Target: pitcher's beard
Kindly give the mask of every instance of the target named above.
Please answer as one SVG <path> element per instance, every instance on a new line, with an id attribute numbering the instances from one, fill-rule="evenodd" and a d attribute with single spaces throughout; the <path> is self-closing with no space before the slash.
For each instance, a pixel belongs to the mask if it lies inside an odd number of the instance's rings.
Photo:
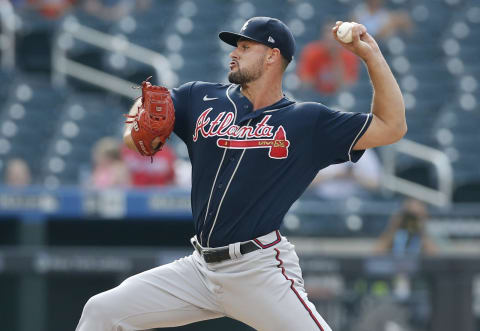
<path id="1" fill-rule="evenodd" d="M 230 83 L 241 85 L 244 85 L 251 82 L 255 80 L 260 76 L 258 75 L 252 75 L 251 73 L 238 70 L 239 71 L 234 72 L 230 72 L 228 76 L 228 79 Z"/>
<path id="2" fill-rule="evenodd" d="M 234 84 L 243 85 L 247 84 L 256 80 L 261 77 L 262 73 L 263 75 L 263 70 L 262 65 L 263 59 L 260 59 L 256 66 L 254 68 L 241 70 L 243 69 L 238 68 L 237 71 L 233 71 L 229 72 L 228 77 L 229 82 Z"/>

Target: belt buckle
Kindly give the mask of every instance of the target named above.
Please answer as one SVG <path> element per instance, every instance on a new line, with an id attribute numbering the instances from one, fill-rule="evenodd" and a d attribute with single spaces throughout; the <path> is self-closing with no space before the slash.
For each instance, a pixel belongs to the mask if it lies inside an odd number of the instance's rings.
<path id="1" fill-rule="evenodd" d="M 202 253 L 201 254 L 203 258 L 207 263 L 220 262 L 222 261 L 217 259 L 219 258 L 218 254 L 223 250 L 220 248 L 208 248 L 206 249 L 202 249 Z"/>

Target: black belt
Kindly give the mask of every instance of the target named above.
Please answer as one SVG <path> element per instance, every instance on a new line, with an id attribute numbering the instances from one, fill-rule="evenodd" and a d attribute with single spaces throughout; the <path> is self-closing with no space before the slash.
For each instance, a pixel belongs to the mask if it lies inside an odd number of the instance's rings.
<path id="1" fill-rule="evenodd" d="M 194 247 L 204 259 L 208 263 L 216 263 L 231 259 L 229 252 L 229 247 L 222 248 L 218 248 L 204 249 L 198 244 L 196 240 L 193 240 Z M 243 255 L 255 251 L 261 248 L 251 241 L 244 243 L 240 244 L 240 253 Z"/>

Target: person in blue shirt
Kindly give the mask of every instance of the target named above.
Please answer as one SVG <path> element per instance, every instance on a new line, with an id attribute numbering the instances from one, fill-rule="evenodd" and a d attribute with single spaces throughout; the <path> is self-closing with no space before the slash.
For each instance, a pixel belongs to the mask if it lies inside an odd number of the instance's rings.
<path id="1" fill-rule="evenodd" d="M 406 256 L 414 258 L 423 255 L 433 255 L 439 252 L 437 245 L 427 232 L 426 227 L 426 223 L 428 219 L 428 213 L 426 205 L 420 201 L 412 198 L 409 198 L 404 201 L 401 209 L 392 215 L 387 227 L 378 240 L 376 244 L 375 251 L 382 254 L 391 254 L 395 256 L 405 257 Z"/>
<path id="2" fill-rule="evenodd" d="M 316 330 L 327 331 L 331 329 L 307 297 L 298 258 L 293 246 L 279 231 L 284 215 L 321 169 L 335 163 L 356 162 L 367 148 L 390 144 L 402 138 L 406 131 L 405 111 L 401 91 L 375 41 L 359 23 L 353 26 L 353 43 L 343 44 L 336 37 L 339 21 L 331 31 L 338 42 L 361 58 L 367 66 L 374 90 L 371 113 L 350 113 L 333 110 L 322 104 L 310 102 L 300 103 L 285 97 L 282 91 L 282 77 L 295 52 L 295 41 L 288 27 L 276 18 L 254 17 L 245 22 L 239 33 L 221 32 L 219 38 L 234 47 L 230 55 L 229 85 L 197 81 L 187 83 L 171 91 L 176 117 L 174 132 L 186 143 L 192 166 L 192 211 L 196 234 L 191 240 L 194 250 L 190 256 L 130 277 L 117 287 L 92 297 L 85 306 L 77 330 L 139 330 L 148 328 L 177 326 L 203 320 L 227 316 L 240 321 L 258 330 Z M 124 140 L 128 147 L 135 149 L 130 133 L 131 125 L 125 128 Z M 132 108 L 130 114 L 135 116 L 140 100 Z"/>

